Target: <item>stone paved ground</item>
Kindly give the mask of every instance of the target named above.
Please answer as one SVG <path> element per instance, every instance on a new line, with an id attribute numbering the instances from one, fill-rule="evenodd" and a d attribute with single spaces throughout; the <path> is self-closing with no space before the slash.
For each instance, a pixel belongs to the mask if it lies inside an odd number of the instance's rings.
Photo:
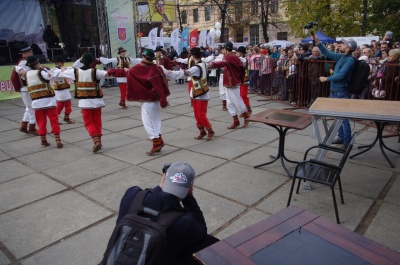
<path id="1" fill-rule="evenodd" d="M 69 264 L 98 264 L 115 223 L 120 198 L 129 186 L 153 187 L 159 183 L 162 166 L 167 162 L 186 161 L 193 165 L 197 174 L 194 193 L 203 209 L 210 233 L 221 239 L 265 218 L 286 207 L 291 180 L 287 177 L 279 163 L 257 169 L 252 167 L 269 160 L 277 151 L 278 135 L 275 129 L 262 124 L 251 123 L 246 129 L 226 130 L 232 119 L 227 112 L 222 111 L 217 89 L 212 88 L 208 116 L 212 122 L 216 135 L 211 142 L 193 140 L 197 130 L 188 100 L 186 84 L 180 85 L 170 82 L 172 94 L 169 98 L 170 106 L 162 111 L 163 135 L 166 145 L 158 155 L 149 157 L 145 153 L 151 146 L 141 122 L 139 103 L 128 103 L 129 110 L 122 110 L 118 105 L 119 90 L 115 87 L 104 89 L 106 106 L 103 110 L 103 149 L 95 155 L 91 150 L 93 144 L 84 128 L 76 100 L 74 100 L 72 117 L 77 123 L 72 125 L 62 124 L 62 138 L 65 145 L 63 149 L 56 149 L 54 139 L 50 137 L 51 147 L 44 147 L 39 144 L 39 139 L 19 132 L 19 124 L 23 111 L 21 99 L 0 102 L 0 264 L 48 265 Z M 389 156 L 397 167 L 392 169 L 383 158 L 377 147 L 367 153 L 347 162 L 342 175 L 345 204 L 338 207 L 342 225 L 395 250 L 400 250 L 400 177 L 400 157 L 391 153 Z M 329 189 L 315 185 L 312 191 L 301 190 L 299 195 L 295 195 L 292 203 L 334 221 L 335 217 Z M 287 156 L 294 160 L 301 160 L 305 150 L 316 143 L 310 127 L 302 131 L 289 131 L 286 144 Z M 288 106 L 251 94 L 251 102 L 254 114 L 268 108 L 284 108 Z M 351 122 L 353 130 L 361 132 L 355 145 L 370 143 L 375 135 L 375 129 Z M 396 138 L 388 138 L 384 141 L 397 150 L 399 145 Z M 328 154 L 328 159 L 335 159 L 334 154 Z"/>

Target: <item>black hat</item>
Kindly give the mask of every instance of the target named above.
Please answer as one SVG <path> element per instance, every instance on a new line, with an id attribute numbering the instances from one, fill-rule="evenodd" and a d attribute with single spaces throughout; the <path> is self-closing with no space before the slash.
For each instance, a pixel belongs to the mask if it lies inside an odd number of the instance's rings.
<path id="1" fill-rule="evenodd" d="M 196 47 L 195 47 L 191 49 L 190 50 L 190 54 L 193 55 L 197 56 L 201 55 L 201 51 L 200 48 Z"/>
<path id="2" fill-rule="evenodd" d="M 237 52 L 239 52 L 243 54 L 246 54 L 246 48 L 243 46 L 239 46 L 237 50 Z"/>
<path id="3" fill-rule="evenodd" d="M 27 45 L 23 47 L 22 47 L 20 51 L 21 53 L 24 52 L 31 50 L 33 50 L 31 46 Z"/>
<path id="4" fill-rule="evenodd" d="M 95 61 L 95 59 L 92 53 L 87 52 L 85 53 L 84 53 L 80 61 L 85 65 L 89 65 Z"/>
<path id="5" fill-rule="evenodd" d="M 38 63 L 39 63 L 39 59 L 37 57 L 33 56 L 29 56 L 28 58 L 27 56 L 27 66 L 31 67 Z"/>
<path id="6" fill-rule="evenodd" d="M 64 63 L 65 61 L 63 57 L 64 56 L 59 55 L 55 56 L 54 61 L 55 62 L 60 62 Z"/>
<path id="7" fill-rule="evenodd" d="M 226 42 L 224 46 L 223 47 L 223 48 L 229 50 L 227 51 L 232 51 L 233 49 L 233 43 L 231 42 Z"/>
<path id="8" fill-rule="evenodd" d="M 147 58 L 151 60 L 155 60 L 155 55 L 153 50 L 151 49 L 145 49 L 142 54 Z"/>
<path id="9" fill-rule="evenodd" d="M 123 47 L 119 47 L 118 50 L 118 54 L 123 53 L 121 52 L 125 52 L 128 51 L 123 48 Z"/>
<path id="10" fill-rule="evenodd" d="M 163 51 L 162 47 L 163 48 L 162 46 L 157 46 L 155 50 L 155 52 L 162 51 Z"/>

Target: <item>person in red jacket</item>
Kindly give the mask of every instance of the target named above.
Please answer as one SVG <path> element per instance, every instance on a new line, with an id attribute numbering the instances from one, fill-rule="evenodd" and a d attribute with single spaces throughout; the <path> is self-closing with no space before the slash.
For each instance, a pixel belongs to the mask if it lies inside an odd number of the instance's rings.
<path id="1" fill-rule="evenodd" d="M 243 100 L 240 96 L 240 86 L 244 79 L 245 73 L 245 69 L 242 63 L 235 53 L 232 52 L 233 48 L 233 42 L 226 42 L 221 52 L 224 54 L 224 59 L 220 62 L 211 62 L 208 68 L 224 68 L 224 75 L 223 84 L 226 89 L 226 97 L 228 110 L 233 118 L 233 124 L 227 128 L 229 129 L 233 129 L 237 128 L 240 124 L 237 114 L 239 112 L 244 118 L 244 123 L 242 127 L 246 127 L 249 123 L 249 115 L 246 107 Z"/>
<path id="2" fill-rule="evenodd" d="M 107 74 L 117 77 L 127 77 L 127 86 L 128 84 L 127 97 L 127 101 L 136 101 L 141 102 L 141 114 L 144 127 L 149 137 L 153 143 L 152 149 L 146 153 L 148 155 L 152 155 L 161 151 L 162 147 L 165 145 L 161 135 L 161 108 L 164 108 L 168 106 L 167 98 L 170 94 L 165 72 L 167 72 L 163 67 L 153 63 L 156 58 L 153 49 L 145 49 L 142 54 L 142 62 L 129 69 L 109 69 Z M 168 78 L 177 79 L 184 77 L 184 72 L 182 71 L 176 71 L 177 75 L 168 75 Z"/>

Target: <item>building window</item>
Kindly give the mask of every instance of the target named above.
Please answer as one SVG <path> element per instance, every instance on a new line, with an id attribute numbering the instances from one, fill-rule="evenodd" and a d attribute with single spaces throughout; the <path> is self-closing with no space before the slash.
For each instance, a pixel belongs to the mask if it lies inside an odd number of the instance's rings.
<path id="1" fill-rule="evenodd" d="M 251 13 L 252 15 L 260 13 L 258 11 L 258 0 L 254 0 L 250 2 L 251 6 Z"/>
<path id="2" fill-rule="evenodd" d="M 278 0 L 271 0 L 271 13 L 277 13 L 278 11 L 278 7 L 279 5 Z"/>
<path id="3" fill-rule="evenodd" d="M 187 12 L 186 10 L 182 10 L 181 13 L 181 20 L 182 24 L 187 24 Z"/>
<path id="4" fill-rule="evenodd" d="M 288 33 L 286 32 L 278 32 L 277 35 L 277 40 L 287 40 L 288 36 Z"/>
<path id="5" fill-rule="evenodd" d="M 250 44 L 255 45 L 259 43 L 259 25 L 250 25 Z"/>
<path id="6" fill-rule="evenodd" d="M 204 7 L 205 15 L 205 21 L 210 21 L 211 19 L 211 6 L 206 6 Z"/>
<path id="7" fill-rule="evenodd" d="M 235 41 L 238 42 L 243 42 L 243 31 L 238 31 L 236 34 L 236 36 Z"/>
<path id="8" fill-rule="evenodd" d="M 198 8 L 194 9 L 193 10 L 193 19 L 194 23 L 199 22 L 198 9 Z"/>
<path id="9" fill-rule="evenodd" d="M 235 17 L 236 21 L 241 21 L 243 13 L 242 15 L 242 3 L 236 3 L 235 6 Z"/>

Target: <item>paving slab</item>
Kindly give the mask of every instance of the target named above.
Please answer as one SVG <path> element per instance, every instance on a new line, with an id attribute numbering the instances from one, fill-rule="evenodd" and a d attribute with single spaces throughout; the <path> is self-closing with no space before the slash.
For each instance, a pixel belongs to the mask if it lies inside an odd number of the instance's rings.
<path id="1" fill-rule="evenodd" d="M 31 168 L 27 167 L 16 160 L 10 160 L 6 161 L 0 162 L 1 173 L 0 178 L 0 183 L 1 183 L 18 178 L 22 176 L 24 176 L 34 172 Z"/>
<path id="2" fill-rule="evenodd" d="M 125 146 L 129 144 L 143 140 L 143 139 L 137 137 L 124 135 L 122 133 L 127 131 L 121 131 L 123 132 L 106 134 L 101 137 L 102 147 L 102 149 L 95 154 L 102 154 L 103 152 L 111 150 L 120 147 Z M 86 139 L 86 140 L 74 143 L 75 146 L 86 149 L 90 151 L 94 150 L 93 149 L 93 140 L 91 139 Z"/>
<path id="3" fill-rule="evenodd" d="M 32 204 L 1 215 L 0 216 L 0 231 L 1 229 L 0 239 L 3 243 L 17 258 L 21 258 L 60 240 L 108 216 L 112 213 L 81 196 L 74 192 L 70 191 L 50 197 L 50 198 L 36 202 Z"/>
<path id="4" fill-rule="evenodd" d="M 12 180 L 9 181 L 0 185 L 0 201 L 2 202 L 0 205 L 0 213 L 2 213 L 48 196 L 56 193 L 66 189 L 67 187 L 54 181 L 47 177 L 41 174 L 35 173 L 29 175 Z"/>
<path id="5" fill-rule="evenodd" d="M 77 264 L 96 264 L 100 263 L 108 242 L 110 236 L 115 226 L 116 218 L 111 218 L 106 221 L 100 223 L 80 233 L 61 241 L 58 243 L 22 261 L 22 265 L 30 265 L 47 264 L 52 265 Z"/>
<path id="6" fill-rule="evenodd" d="M 371 238 L 376 241 L 388 247 L 397 251 L 400 251 L 400 241 L 398 233 L 393 232 L 396 231 L 400 231 L 400 206 L 389 203 L 383 203 L 372 222 L 365 233 L 365 236 Z M 390 229 L 388 232 L 388 227 Z M 389 231 L 393 231 L 392 233 Z"/>
<path id="7" fill-rule="evenodd" d="M 400 205 L 400 192 L 399 194 L 400 188 L 400 179 L 397 174 L 397 177 L 394 182 L 389 191 L 384 199 L 385 201 L 393 204 Z"/>
<path id="8" fill-rule="evenodd" d="M 4 161 L 10 159 L 11 157 L 7 154 L 0 150 L 0 161 Z"/>
<path id="9" fill-rule="evenodd" d="M 45 147 L 40 144 L 40 138 L 36 136 L 32 136 L 30 137 L 24 138 L 14 141 L 3 143 L 0 146 L 0 150 L 4 152 L 8 155 L 14 157 L 18 157 L 26 155 L 30 155 L 35 153 L 40 152 L 51 149 L 54 149 L 55 147 L 54 139 L 49 138 L 48 136 L 48 141 L 52 144 L 49 146 Z"/>
<path id="10" fill-rule="evenodd" d="M 56 166 L 43 171 L 44 173 L 57 179 L 61 182 L 73 187 L 92 180 L 97 179 L 121 170 L 130 166 L 125 163 L 112 158 L 100 155 L 90 155 L 92 156 L 84 157 L 78 160 Z"/>
<path id="11" fill-rule="evenodd" d="M 199 145 L 194 146 L 187 148 L 190 150 L 201 153 L 206 154 L 212 155 L 218 157 L 226 159 L 233 159 L 244 154 L 245 153 L 254 149 L 258 147 L 258 145 L 244 141 L 233 140 L 221 138 L 217 137 L 217 138 Z"/>
<path id="12" fill-rule="evenodd" d="M 15 132 L 16 130 L 17 132 L 20 127 L 21 123 L 21 121 L 18 122 L 16 121 L 6 119 L 2 119 L 1 122 L 0 132 L 9 131 L 11 130 Z"/>
<path id="13" fill-rule="evenodd" d="M 134 127 L 138 127 L 142 126 L 142 122 L 138 120 L 129 118 L 121 118 L 117 119 L 111 120 L 106 123 L 103 125 L 103 129 L 105 129 L 112 132 L 119 132 L 125 130 L 130 129 Z"/>
<path id="14" fill-rule="evenodd" d="M 102 178 L 83 185 L 76 189 L 109 208 L 117 212 L 118 212 L 121 199 L 129 187 L 134 186 L 138 186 L 142 188 L 152 188 L 158 185 L 161 179 L 161 174 L 152 173 L 138 167 L 134 166 L 119 171 Z"/>
<path id="15" fill-rule="evenodd" d="M 0 144 L 3 143 L 11 142 L 20 139 L 34 137 L 30 134 L 19 132 L 19 125 L 18 128 L 17 128 L 10 130 L 1 131 L 0 134 Z"/>
<path id="16" fill-rule="evenodd" d="M 293 194 L 291 205 L 295 205 L 331 220 L 332 222 L 336 223 L 333 201 L 330 188 L 326 186 L 320 185 L 313 183 L 313 190 L 304 190 L 300 188 L 299 194 Z M 336 189 L 336 196 L 338 204 L 338 209 L 341 225 L 353 231 L 355 230 L 370 208 L 372 206 L 373 200 L 368 198 L 346 192 L 343 193 L 345 205 L 340 203 L 339 191 Z M 258 205 L 256 207 L 264 212 L 273 214 L 285 208 L 286 208 L 290 189 L 292 183 L 292 179 L 290 179 L 281 187 L 275 191 Z"/>
<path id="17" fill-rule="evenodd" d="M 228 226 L 226 227 L 221 231 L 215 235 L 217 238 L 224 239 L 229 236 L 238 232 L 241 230 L 246 228 L 267 218 L 272 215 L 266 214 L 258 210 L 254 209 L 242 214 L 236 219 L 230 222 Z"/>
<path id="18" fill-rule="evenodd" d="M 284 183 L 287 179 L 277 174 L 273 173 L 265 174 L 265 171 L 258 170 L 248 166 L 243 165 L 236 163 L 230 162 L 220 166 L 220 167 L 204 174 L 196 180 L 196 185 L 202 188 L 221 195 L 243 204 L 249 205 L 253 205 L 263 198 L 269 193 Z M 250 192 L 244 192 L 246 191 L 252 191 Z"/>
<path id="19" fill-rule="evenodd" d="M 72 145 L 67 145 L 63 147 L 65 148 L 52 150 L 51 148 L 47 148 L 43 151 L 28 155 L 17 158 L 26 165 L 36 170 L 42 171 L 48 168 L 55 167 L 67 163 L 78 160 L 87 156 L 94 155 L 93 152 L 88 151 L 81 148 L 76 147 Z"/>
<path id="20" fill-rule="evenodd" d="M 223 136 L 226 138 L 234 140 L 245 140 L 249 142 L 261 145 L 275 141 L 280 138 L 279 137 L 278 133 L 275 129 L 261 128 L 253 126 L 249 126 L 242 130 L 229 130 L 229 132 Z M 245 135 L 242 134 L 245 133 Z"/>

